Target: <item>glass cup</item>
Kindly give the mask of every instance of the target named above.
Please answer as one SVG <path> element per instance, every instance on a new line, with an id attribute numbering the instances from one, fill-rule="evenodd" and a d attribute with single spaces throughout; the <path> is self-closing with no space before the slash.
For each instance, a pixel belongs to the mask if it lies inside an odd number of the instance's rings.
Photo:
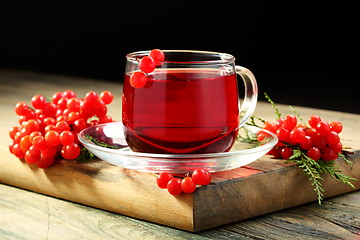
<path id="1" fill-rule="evenodd" d="M 182 50 L 164 50 L 165 60 L 155 68 L 153 72 L 147 74 L 147 80 L 145 86 L 135 89 L 130 83 L 130 78 L 133 73 L 139 71 L 139 62 L 143 57 L 148 55 L 150 51 L 142 51 L 126 54 L 127 59 L 122 99 L 122 119 L 125 138 L 130 148 L 135 152 L 180 154 L 193 153 L 215 153 L 229 151 L 237 137 L 238 130 L 248 119 L 252 114 L 256 106 L 258 89 L 255 77 L 248 69 L 235 65 L 235 58 L 230 54 L 214 52 Z M 239 102 L 237 74 L 243 79 L 245 93 L 241 106 Z"/>

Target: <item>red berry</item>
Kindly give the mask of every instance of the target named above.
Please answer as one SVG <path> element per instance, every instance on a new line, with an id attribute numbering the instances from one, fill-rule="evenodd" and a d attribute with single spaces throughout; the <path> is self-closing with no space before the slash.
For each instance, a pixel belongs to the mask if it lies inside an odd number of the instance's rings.
<path id="1" fill-rule="evenodd" d="M 109 91 L 103 91 L 100 95 L 99 97 L 100 99 L 101 100 L 107 105 L 111 103 L 112 102 L 114 97 L 112 93 Z"/>
<path id="2" fill-rule="evenodd" d="M 54 158 L 56 156 L 57 152 L 57 148 L 52 146 L 46 146 L 45 148 L 41 150 L 41 157 L 44 158 Z"/>
<path id="3" fill-rule="evenodd" d="M 167 185 L 167 188 L 168 192 L 172 195 L 178 195 L 182 193 L 181 183 L 181 179 L 177 178 L 173 178 L 170 180 L 169 181 Z"/>
<path id="4" fill-rule="evenodd" d="M 43 114 L 48 117 L 54 117 L 56 115 L 57 107 L 54 103 L 50 102 L 46 102 L 44 105 L 43 110 Z"/>
<path id="5" fill-rule="evenodd" d="M 271 132 L 276 133 L 277 129 L 277 127 L 275 123 L 274 122 L 270 122 L 268 121 L 264 123 L 264 125 L 263 129 L 265 129 Z"/>
<path id="6" fill-rule="evenodd" d="M 305 132 L 303 128 L 299 127 L 295 127 L 290 133 L 290 140 L 295 143 L 299 143 L 303 141 L 305 137 Z"/>
<path id="7" fill-rule="evenodd" d="M 157 178 L 157 185 L 161 188 L 163 189 L 167 188 L 167 185 L 170 180 L 174 178 L 172 174 L 171 173 L 163 172 L 159 174 Z"/>
<path id="8" fill-rule="evenodd" d="M 278 135 L 279 140 L 284 142 L 288 142 L 290 138 L 290 134 L 289 130 L 283 127 L 280 127 L 276 132 L 277 137 Z"/>
<path id="9" fill-rule="evenodd" d="M 337 132 L 335 133 L 340 133 L 342 131 L 343 127 L 342 123 L 339 121 L 334 121 L 330 123 L 330 128 L 331 130 Z"/>
<path id="10" fill-rule="evenodd" d="M 58 101 L 62 98 L 64 97 L 63 92 L 55 92 L 52 97 L 52 101 L 54 104 L 58 104 Z"/>
<path id="11" fill-rule="evenodd" d="M 32 143 L 31 143 L 29 135 L 25 135 L 25 136 L 21 138 L 20 143 L 20 148 L 23 153 L 27 153 L 25 152 L 29 150 L 28 149 L 32 146 Z"/>
<path id="12" fill-rule="evenodd" d="M 288 160 L 293 154 L 293 149 L 290 147 L 283 147 L 281 151 L 281 154 L 282 158 Z"/>
<path id="13" fill-rule="evenodd" d="M 278 128 L 282 127 L 284 123 L 284 118 L 281 118 L 277 119 L 277 121 L 275 123 L 277 127 Z"/>
<path id="14" fill-rule="evenodd" d="M 28 113 L 29 109 L 28 105 L 24 102 L 20 102 L 16 104 L 15 109 L 16 114 L 20 116 L 24 116 Z"/>
<path id="15" fill-rule="evenodd" d="M 22 150 L 21 151 L 20 145 L 19 143 L 15 143 L 12 147 L 12 152 L 17 158 L 22 159 L 24 158 L 25 154 Z"/>
<path id="16" fill-rule="evenodd" d="M 21 128 L 17 126 L 13 126 L 15 127 L 11 127 L 9 131 L 9 135 L 11 139 L 14 139 L 15 134 L 21 130 Z"/>
<path id="17" fill-rule="evenodd" d="M 60 133 L 61 132 L 65 131 L 69 131 L 70 129 L 70 127 L 66 120 L 61 120 L 57 122 L 55 126 L 56 131 Z"/>
<path id="18" fill-rule="evenodd" d="M 104 123 L 113 122 L 113 120 L 111 116 L 107 115 L 104 116 L 100 118 L 99 117 L 99 122 L 100 124 Z"/>
<path id="19" fill-rule="evenodd" d="M 64 145 L 68 145 L 73 142 L 74 142 L 75 138 L 73 132 L 69 131 L 64 131 L 60 133 L 59 138 L 61 144 Z"/>
<path id="20" fill-rule="evenodd" d="M 32 146 L 28 149 L 27 153 L 28 151 L 30 155 L 39 159 L 41 154 L 40 150 L 37 149 L 33 146 Z"/>
<path id="21" fill-rule="evenodd" d="M 87 103 L 92 104 L 96 102 L 97 100 L 98 102 L 98 96 L 96 92 L 94 91 L 90 91 L 88 92 L 87 92 L 84 99 Z"/>
<path id="22" fill-rule="evenodd" d="M 32 146 L 35 148 L 39 150 L 41 150 L 45 149 L 46 145 L 46 142 L 44 137 L 42 136 L 35 136 L 32 140 Z"/>
<path id="23" fill-rule="evenodd" d="M 56 146 L 60 144 L 59 134 L 58 132 L 54 130 L 49 130 L 51 131 L 46 132 L 45 137 L 46 142 L 48 146 Z"/>
<path id="24" fill-rule="evenodd" d="M 36 95 L 32 97 L 31 102 L 32 106 L 36 109 L 41 109 L 43 108 L 46 101 L 45 97 L 41 95 Z"/>
<path id="25" fill-rule="evenodd" d="M 330 131 L 325 137 L 325 140 L 328 145 L 335 145 L 340 142 L 340 137 L 337 135 L 339 134 L 334 131 Z"/>
<path id="26" fill-rule="evenodd" d="M 145 73 L 149 73 L 153 72 L 156 67 L 156 63 L 154 59 L 153 58 L 148 56 L 144 56 L 140 61 L 139 66 L 140 70 L 144 72 Z"/>
<path id="27" fill-rule="evenodd" d="M 296 127 L 297 121 L 297 119 L 295 115 L 291 114 L 291 115 L 286 116 L 284 120 L 283 126 L 290 131 L 295 127 Z"/>
<path id="28" fill-rule="evenodd" d="M 330 126 L 328 122 L 324 121 L 320 121 L 316 126 L 316 129 L 319 134 L 323 136 L 327 135 L 330 131 Z"/>
<path id="29" fill-rule="evenodd" d="M 41 157 L 39 161 L 36 162 L 37 167 L 40 168 L 46 168 L 54 164 L 55 163 L 55 159 L 54 157 L 44 158 L 46 157 Z"/>
<path id="30" fill-rule="evenodd" d="M 313 137 L 318 135 L 318 134 L 315 128 L 306 128 L 305 131 L 306 136 L 308 136 L 312 138 Z"/>
<path id="31" fill-rule="evenodd" d="M 71 98 L 67 100 L 67 105 L 66 105 L 68 110 L 71 112 L 76 112 L 80 111 L 80 100 L 76 98 Z"/>
<path id="32" fill-rule="evenodd" d="M 149 54 L 150 57 L 153 58 L 156 63 L 156 65 L 160 65 L 165 59 L 165 55 L 164 52 L 159 49 L 153 49 Z"/>
<path id="33" fill-rule="evenodd" d="M 105 103 L 100 100 L 94 105 L 94 111 L 93 111 L 95 115 L 99 118 L 100 118 L 106 115 L 107 113 L 107 108 L 105 104 Z"/>
<path id="34" fill-rule="evenodd" d="M 300 148 L 306 150 L 310 149 L 313 145 L 312 138 L 309 136 L 305 136 L 303 140 L 300 143 Z"/>
<path id="35" fill-rule="evenodd" d="M 211 181 L 211 174 L 206 170 L 202 168 L 197 168 L 199 169 L 195 169 L 192 175 L 192 179 L 195 184 L 202 185 L 208 185 Z"/>
<path id="36" fill-rule="evenodd" d="M 72 159 L 76 159 L 80 154 L 80 148 L 78 144 L 74 142 L 73 142 L 68 145 L 63 146 L 61 152 L 62 157 L 65 159 L 71 160 Z"/>
<path id="37" fill-rule="evenodd" d="M 26 130 L 26 132 L 30 134 L 31 133 L 37 131 L 39 131 L 40 126 L 39 121 L 34 119 L 31 119 L 27 121 L 24 126 Z"/>
<path id="38" fill-rule="evenodd" d="M 273 149 L 269 151 L 269 154 L 274 155 L 272 156 L 276 159 L 281 159 L 282 157 L 281 152 L 282 148 L 280 148 L 274 147 Z"/>
<path id="39" fill-rule="evenodd" d="M 68 99 L 72 98 L 76 98 L 76 95 L 74 91 L 72 90 L 67 90 L 63 92 L 63 96 Z"/>
<path id="40" fill-rule="evenodd" d="M 265 141 L 270 138 L 271 138 L 269 134 L 265 132 L 260 130 L 260 131 L 256 133 L 257 141 L 260 142 L 264 141 L 265 139 Z"/>
<path id="41" fill-rule="evenodd" d="M 312 137 L 313 145 L 319 149 L 321 150 L 325 148 L 326 146 L 326 142 L 324 136 L 320 135 L 319 135 Z"/>
<path id="42" fill-rule="evenodd" d="M 76 120 L 75 120 L 73 124 L 73 126 L 74 130 L 79 132 L 80 131 L 88 127 L 89 126 L 87 122 L 83 119 L 81 118 Z"/>
<path id="43" fill-rule="evenodd" d="M 308 150 L 307 155 L 308 157 L 316 161 L 320 159 L 321 155 L 321 153 L 319 149 L 315 147 L 312 147 Z"/>
<path id="44" fill-rule="evenodd" d="M 28 150 L 25 154 L 24 159 L 28 164 L 35 164 L 38 160 L 39 162 L 40 157 L 35 157 L 31 155 L 29 151 Z"/>
<path id="45" fill-rule="evenodd" d="M 316 126 L 321 120 L 321 118 L 317 115 L 311 115 L 308 120 L 309 125 L 313 128 L 316 128 Z"/>
<path id="46" fill-rule="evenodd" d="M 340 142 L 336 143 L 338 144 L 332 145 L 330 146 L 331 150 L 332 148 L 335 153 L 340 153 L 342 150 L 342 143 Z"/>
<path id="47" fill-rule="evenodd" d="M 328 147 L 327 147 L 321 155 L 321 158 L 325 161 L 330 161 L 334 160 L 338 158 L 338 154 L 332 149 Z"/>
<path id="48" fill-rule="evenodd" d="M 181 180 L 181 185 L 182 191 L 186 193 L 190 193 L 194 192 L 196 188 L 196 184 L 193 181 L 192 177 L 185 177 L 185 178 Z"/>
<path id="49" fill-rule="evenodd" d="M 130 78 L 130 85 L 135 88 L 140 88 L 144 87 L 147 81 L 147 77 L 145 73 L 141 72 L 133 72 Z"/>

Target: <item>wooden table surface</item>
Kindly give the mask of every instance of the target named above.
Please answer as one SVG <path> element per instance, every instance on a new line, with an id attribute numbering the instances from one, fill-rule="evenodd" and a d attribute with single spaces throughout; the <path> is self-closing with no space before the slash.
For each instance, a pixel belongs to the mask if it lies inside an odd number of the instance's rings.
<path id="1" fill-rule="evenodd" d="M 360 239 L 360 191 L 358 191 L 327 199 L 320 207 L 316 202 L 264 215 L 239 222 L 196 233 L 192 233 L 175 229 L 86 206 L 5 185 L 0 183 L 0 239 Z M 29 102 L 31 97 L 36 94 L 42 94 L 50 97 L 54 92 L 72 89 L 80 96 L 91 90 L 111 90 L 115 96 L 115 100 L 109 107 L 109 112 L 116 120 L 120 120 L 121 114 L 121 96 L 122 88 L 121 83 L 112 83 L 99 80 L 22 71 L 0 70 L 0 108 L 2 119 L 0 123 L 0 153 L 7 152 L 9 142 L 8 131 L 11 126 L 17 125 L 18 118 L 14 112 L 14 107 L 17 102 L 22 101 Z M 328 121 L 339 120 L 344 123 L 343 142 L 355 150 L 360 150 L 360 115 L 300 107 L 295 107 L 305 118 L 314 113 L 318 114 Z M 269 104 L 259 102 L 255 115 L 271 120 L 276 119 Z M 280 105 L 280 110 L 285 114 L 291 113 L 287 106 Z M 16 157 L 11 157 L 8 161 L 16 161 Z"/>

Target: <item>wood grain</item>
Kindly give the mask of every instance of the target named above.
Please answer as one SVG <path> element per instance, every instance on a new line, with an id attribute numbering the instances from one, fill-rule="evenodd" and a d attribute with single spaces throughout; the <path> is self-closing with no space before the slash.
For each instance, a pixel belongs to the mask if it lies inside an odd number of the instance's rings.
<path id="1" fill-rule="evenodd" d="M 111 89 L 115 95 L 115 101 L 108 109 L 116 119 L 120 119 L 121 84 L 88 79 L 75 80 L 71 77 L 26 72 L 2 71 L 0 73 L 0 107 L 3 118 L 0 125 L 0 182 L 16 186 L 95 207 L 143 219 L 144 213 L 138 210 L 146 206 L 147 210 L 145 214 L 147 220 L 191 231 L 198 231 L 229 222 L 251 217 L 249 211 L 261 214 L 301 204 L 315 199 L 313 194 L 310 200 L 307 195 L 313 193 L 305 178 L 301 179 L 301 173 L 296 167 L 288 166 L 282 161 L 265 157 L 244 168 L 216 174 L 212 185 L 198 189 L 195 194 L 173 197 L 163 190 L 156 188 L 153 174 L 141 173 L 119 168 L 100 161 L 94 161 L 87 164 L 80 164 L 69 161 L 62 161 L 51 169 L 40 170 L 22 163 L 8 152 L 8 129 L 17 123 L 17 118 L 12 109 L 18 101 L 28 101 L 35 93 L 49 96 L 56 91 L 73 89 L 80 95 L 94 89 L 104 90 Z M 135 237 L 144 236 L 151 238 L 157 235 L 165 236 L 157 231 L 168 233 L 173 237 L 183 237 L 188 239 L 202 237 L 226 238 L 225 233 L 233 237 L 242 235 L 244 239 L 254 238 L 261 239 L 277 239 L 280 235 L 289 236 L 299 233 L 299 239 L 316 238 L 317 232 L 319 239 L 355 239 L 359 231 L 358 219 L 359 213 L 359 191 L 336 198 L 341 200 L 329 200 L 323 205 L 311 204 L 287 210 L 266 215 L 208 231 L 203 231 L 196 235 L 133 219 L 37 194 L 1 185 L 3 190 L 0 195 L 0 211 L 5 211 L 10 216 L 11 224 L 0 222 L 0 233 L 12 239 L 41 239 L 49 236 L 56 239 L 58 227 L 71 236 L 89 231 L 89 235 L 100 236 L 102 231 L 86 230 L 89 226 L 96 227 L 100 225 L 112 233 L 104 238 L 120 237 L 131 238 L 129 234 L 134 228 Z M 355 150 L 360 149 L 359 115 L 295 107 L 305 118 L 315 112 L 319 114 L 329 121 L 339 120 L 344 123 L 345 128 L 341 136 L 346 146 L 350 146 Z M 30 220 L 31 211 L 38 214 L 32 222 L 42 222 L 33 226 L 36 233 L 33 238 L 25 237 L 21 231 L 16 231 L 14 222 L 21 223 L 24 219 Z M 267 103 L 259 102 L 255 115 L 271 120 L 275 118 L 271 108 Z M 331 181 L 327 181 L 326 190 L 328 197 L 352 190 Z M 97 213 L 104 219 L 121 217 L 127 225 L 122 229 L 117 227 L 116 222 L 107 224 L 96 218 Z M 67 216 L 68 210 L 64 205 L 74 207 L 81 212 L 89 214 L 89 219 L 81 216 L 70 222 L 70 217 L 78 216 L 75 211 Z M 360 174 L 359 165 L 348 166 L 344 164 L 344 170 L 350 174 Z M 41 204 L 34 203 L 29 199 L 20 197 L 25 192 L 39 200 Z M 332 220 L 331 206 L 335 207 L 338 219 Z M 280 110 L 285 114 L 290 112 L 287 106 L 279 105 Z M 18 200 L 22 198 L 23 204 L 13 205 L 12 198 Z M 61 216 L 57 218 L 46 217 L 54 214 L 56 208 Z M 264 211 L 264 199 L 272 204 Z M 341 213 L 342 206 L 349 206 L 350 211 Z M 67 221 L 71 224 L 60 227 L 62 221 Z M 43 207 L 50 202 L 54 202 L 52 207 Z M 321 213 L 315 213 L 317 208 L 325 210 Z M 16 206 L 27 211 L 16 211 Z M 230 204 L 226 200 L 230 195 L 232 199 Z M 298 190 L 301 185 L 306 191 Z M 243 199 L 248 199 L 249 203 L 244 203 Z M 353 159 L 359 159 L 358 153 Z M 117 229 L 115 233 L 108 229 Z M 142 231 L 150 234 L 142 235 Z M 320 222 L 323 227 L 317 226 Z"/>

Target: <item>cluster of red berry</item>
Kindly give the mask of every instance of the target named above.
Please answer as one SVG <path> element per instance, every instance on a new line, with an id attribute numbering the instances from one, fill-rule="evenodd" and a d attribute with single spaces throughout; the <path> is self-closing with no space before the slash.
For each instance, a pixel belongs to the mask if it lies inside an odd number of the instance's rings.
<path id="1" fill-rule="evenodd" d="M 71 90 L 67 90 L 63 92 L 56 92 L 52 97 L 51 101 L 46 101 L 45 97 L 41 95 L 36 95 L 32 97 L 31 102 L 32 108 L 24 102 L 20 102 L 16 104 L 15 109 L 16 114 L 19 115 L 19 122 L 20 126 L 15 126 L 10 129 L 9 134 L 12 140 L 9 146 L 10 152 L 20 159 L 24 159 L 28 164 L 35 164 L 40 168 L 45 168 L 51 166 L 56 160 L 61 158 L 68 159 L 74 159 L 78 158 L 83 147 L 78 140 L 77 133 L 89 126 L 113 121 L 111 117 L 107 115 L 107 109 L 106 105 L 113 101 L 113 94 L 109 91 L 103 91 L 99 96 L 96 92 L 91 91 L 86 94 L 84 99 L 77 98 L 75 92 Z"/>
<path id="2" fill-rule="evenodd" d="M 191 193 L 195 191 L 196 187 L 196 185 L 208 185 L 211 181 L 211 174 L 206 170 L 202 168 L 199 168 L 194 170 L 191 176 L 187 176 L 182 179 L 175 177 L 170 173 L 164 172 L 159 174 L 157 178 L 157 184 L 160 188 L 165 189 L 167 189 L 170 194 L 173 195 L 178 195 L 182 193 L 182 192 L 187 193 Z"/>
<path id="3" fill-rule="evenodd" d="M 130 78 L 130 83 L 132 87 L 136 88 L 140 88 L 144 87 L 147 81 L 147 74 L 152 72 L 155 70 L 156 66 L 162 64 L 163 60 L 164 61 L 165 57 L 164 53 L 161 50 L 157 49 L 153 49 L 149 54 L 150 55 L 142 57 L 139 61 L 139 67 L 141 71 L 133 72 Z"/>
<path id="4" fill-rule="evenodd" d="M 316 161 L 320 159 L 325 161 L 329 161 L 337 159 L 339 154 L 342 150 L 342 144 L 338 135 L 342 130 L 343 126 L 341 122 L 337 121 L 334 121 L 330 123 L 324 121 L 317 115 L 310 116 L 308 120 L 309 127 L 302 123 L 297 124 L 297 119 L 295 115 L 289 115 L 272 122 L 268 121 L 264 123 L 263 129 L 269 130 L 277 135 L 279 139 L 278 144 L 268 153 L 277 158 L 289 159 L 293 155 L 294 147 L 300 147 L 300 149 L 305 150 L 308 157 Z"/>

